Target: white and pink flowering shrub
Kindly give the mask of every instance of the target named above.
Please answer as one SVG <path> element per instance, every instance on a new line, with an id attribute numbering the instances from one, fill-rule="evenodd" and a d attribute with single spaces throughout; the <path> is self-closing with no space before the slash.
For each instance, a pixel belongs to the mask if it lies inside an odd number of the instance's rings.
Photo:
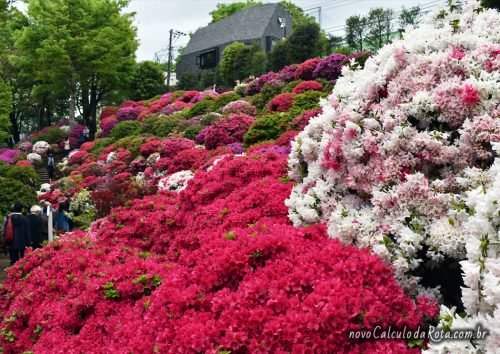
<path id="1" fill-rule="evenodd" d="M 41 155 L 45 154 L 50 147 L 50 145 L 48 142 L 44 141 L 38 141 L 33 145 L 32 152 L 37 154 Z"/>
<path id="2" fill-rule="evenodd" d="M 27 160 L 31 162 L 31 163 L 40 162 L 42 161 L 42 159 L 40 155 L 36 153 L 29 153 L 26 158 Z"/>
<path id="3" fill-rule="evenodd" d="M 188 181 L 194 177 L 194 173 L 189 170 L 184 170 L 175 173 L 171 175 L 161 178 L 158 183 L 158 189 L 161 191 L 170 191 L 179 192 L 185 189 L 187 186 Z"/>
<path id="4" fill-rule="evenodd" d="M 500 141 L 499 103 L 500 99 L 500 15 L 495 10 L 481 10 L 477 2 L 470 2 L 461 12 L 445 9 L 434 12 L 416 29 L 408 31 L 403 39 L 387 45 L 367 61 L 362 71 L 354 64 L 343 68 L 343 77 L 339 78 L 332 95 L 322 102 L 323 113 L 312 119 L 294 141 L 289 159 L 290 177 L 297 182 L 287 202 L 290 218 L 296 226 L 323 222 L 327 223 L 329 236 L 360 247 L 368 247 L 395 268 L 395 276 L 406 290 L 414 295 L 421 291 L 430 291 L 436 284 L 428 284 L 426 276 L 446 263 L 471 258 L 467 250 L 476 238 L 466 229 L 476 206 L 467 204 L 468 194 L 478 186 L 475 176 L 489 173 L 495 154 L 491 143 Z M 469 283 L 471 266 L 464 265 L 464 282 Z M 498 303 L 499 298 L 490 298 L 493 303 Z M 472 300 L 466 299 L 465 306 Z"/>

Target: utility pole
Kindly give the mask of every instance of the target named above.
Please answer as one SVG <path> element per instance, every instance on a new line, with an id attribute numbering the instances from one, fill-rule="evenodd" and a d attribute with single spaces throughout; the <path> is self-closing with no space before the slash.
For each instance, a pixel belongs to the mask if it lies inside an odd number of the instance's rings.
<path id="1" fill-rule="evenodd" d="M 313 10 L 317 9 L 318 13 L 318 22 L 321 29 L 322 23 L 322 7 L 320 6 L 316 6 L 318 7 L 315 7 L 308 9 L 305 11 L 306 13 L 312 10 Z"/>
<path id="2" fill-rule="evenodd" d="M 172 49 L 173 31 L 175 30 L 171 29 L 170 28 L 169 35 L 169 42 L 168 53 L 167 72 L 167 92 L 169 92 L 170 88 L 171 69 L 172 55 Z"/>
<path id="3" fill-rule="evenodd" d="M 184 33 L 170 28 L 169 35 L 168 58 L 167 65 L 167 91 L 169 91 L 170 87 L 171 69 L 173 57 L 173 41 L 182 35 L 187 35 Z"/>

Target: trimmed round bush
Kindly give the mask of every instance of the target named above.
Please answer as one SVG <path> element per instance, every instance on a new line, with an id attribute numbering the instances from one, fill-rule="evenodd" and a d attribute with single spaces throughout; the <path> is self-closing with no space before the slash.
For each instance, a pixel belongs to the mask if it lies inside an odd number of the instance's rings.
<path id="1" fill-rule="evenodd" d="M 37 197 L 34 188 L 32 188 L 21 181 L 15 179 L 0 177 L 0 195 L 2 196 L 0 199 L 0 215 L 3 220 L 3 216 L 10 211 L 11 205 L 15 203 L 19 203 L 26 208 L 29 208 L 37 202 Z"/>
<path id="2" fill-rule="evenodd" d="M 116 140 L 129 136 L 139 134 L 141 131 L 141 123 L 137 121 L 125 121 L 119 123 L 111 130 L 110 137 Z"/>
<path id="3" fill-rule="evenodd" d="M 13 179 L 20 182 L 33 188 L 38 189 L 40 185 L 40 180 L 38 175 L 35 170 L 31 167 L 18 166 L 14 166 L 6 173 L 5 177 L 8 178 Z"/>

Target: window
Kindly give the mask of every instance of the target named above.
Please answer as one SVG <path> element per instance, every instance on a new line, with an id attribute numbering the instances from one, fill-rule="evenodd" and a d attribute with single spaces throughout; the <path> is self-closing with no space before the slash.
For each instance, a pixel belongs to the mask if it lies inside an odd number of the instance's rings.
<path id="1" fill-rule="evenodd" d="M 197 59 L 197 64 L 199 64 L 199 67 L 203 69 L 212 68 L 216 67 L 218 59 L 218 48 L 214 48 L 201 53 Z"/>

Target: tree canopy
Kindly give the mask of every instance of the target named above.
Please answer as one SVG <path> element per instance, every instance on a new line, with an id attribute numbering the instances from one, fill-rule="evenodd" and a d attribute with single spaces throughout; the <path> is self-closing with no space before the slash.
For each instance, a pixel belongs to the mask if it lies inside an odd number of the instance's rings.
<path id="1" fill-rule="evenodd" d="M 134 53 L 137 47 L 136 31 L 132 24 L 133 14 L 122 13 L 128 3 L 128 0 L 27 0 L 28 7 L 27 16 L 29 24 L 16 33 L 16 47 L 18 55 L 12 60 L 23 76 L 30 75 L 37 81 L 33 92 L 50 92 L 51 96 L 58 95 L 66 95 L 69 101 L 69 112 L 70 122 L 73 121 L 78 107 L 86 124 L 90 126 L 91 134 L 96 130 L 96 111 L 99 103 L 128 85 L 132 77 L 135 61 Z"/>
<path id="2" fill-rule="evenodd" d="M 166 91 L 165 82 L 165 70 L 164 65 L 151 61 L 144 61 L 137 64 L 130 86 L 131 93 L 130 96 L 131 99 L 137 101 L 151 98 Z"/>

